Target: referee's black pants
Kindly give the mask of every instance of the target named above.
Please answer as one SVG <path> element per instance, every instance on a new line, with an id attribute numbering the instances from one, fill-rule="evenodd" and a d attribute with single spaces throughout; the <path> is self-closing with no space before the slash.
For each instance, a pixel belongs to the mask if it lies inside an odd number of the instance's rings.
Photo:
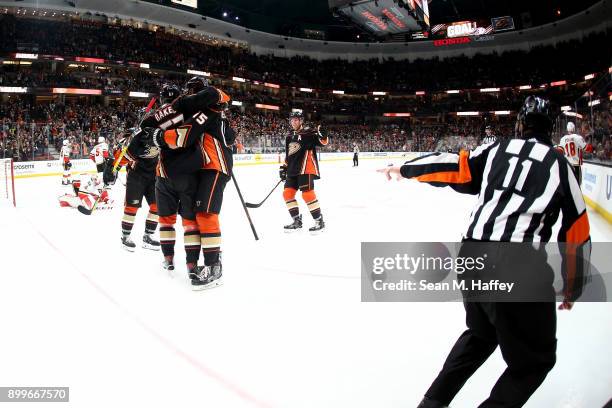
<path id="1" fill-rule="evenodd" d="M 426 397 L 447 406 L 470 377 L 488 358 L 499 345 L 503 358 L 508 366 L 497 381 L 489 396 L 479 407 L 484 408 L 498 408 L 522 407 L 543 381 L 556 362 L 556 308 L 553 295 L 551 302 L 488 302 L 464 301 L 467 330 L 460 336 L 451 350 L 440 372 L 426 393 Z M 520 261 L 510 262 L 504 257 L 513 255 L 510 253 L 500 257 L 509 268 L 520 267 Z M 547 265 L 542 265 L 541 273 L 545 274 Z M 522 273 L 515 269 L 517 275 Z"/>

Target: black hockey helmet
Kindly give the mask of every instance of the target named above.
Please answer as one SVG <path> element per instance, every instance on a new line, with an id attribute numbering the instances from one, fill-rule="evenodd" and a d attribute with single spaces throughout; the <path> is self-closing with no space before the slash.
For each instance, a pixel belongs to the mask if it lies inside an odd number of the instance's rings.
<path id="1" fill-rule="evenodd" d="M 163 84 L 160 90 L 159 95 L 160 100 L 161 104 L 169 103 L 173 101 L 180 96 L 181 92 L 180 88 L 176 85 L 168 83 L 167 84 Z"/>
<path id="2" fill-rule="evenodd" d="M 518 114 L 515 129 L 515 135 L 518 139 L 523 137 L 523 132 L 533 133 L 541 135 L 550 136 L 553 122 L 551 117 L 552 113 L 551 103 L 546 99 L 534 96 L 528 96 L 525 100 Z"/>
<path id="3" fill-rule="evenodd" d="M 202 77 L 198 76 L 194 76 L 186 82 L 183 88 L 183 92 L 188 95 L 196 93 L 204 89 L 209 86 L 208 80 Z"/>
<path id="4" fill-rule="evenodd" d="M 303 119 L 304 117 L 304 115 L 302 110 L 295 110 L 291 112 L 289 116 L 289 119 L 294 118 L 298 118 Z"/>

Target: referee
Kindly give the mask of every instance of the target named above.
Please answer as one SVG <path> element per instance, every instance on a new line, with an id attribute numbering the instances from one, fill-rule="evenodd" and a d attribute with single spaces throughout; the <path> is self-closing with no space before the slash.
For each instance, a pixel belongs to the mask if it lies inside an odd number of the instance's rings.
<path id="1" fill-rule="evenodd" d="M 359 164 L 358 156 L 360 151 L 358 146 L 357 143 L 354 143 L 353 148 L 354 155 L 353 156 L 353 167 L 357 167 Z"/>
<path id="2" fill-rule="evenodd" d="M 492 126 L 488 125 L 485 128 L 485 135 L 482 141 L 482 144 L 488 144 L 493 143 L 497 141 L 497 137 L 494 135 L 493 131 Z"/>
<path id="3" fill-rule="evenodd" d="M 410 161 L 400 167 L 390 167 L 379 170 L 389 178 L 411 178 L 438 186 L 450 186 L 458 192 L 478 195 L 479 199 L 472 213 L 459 256 L 464 255 L 476 246 L 489 255 L 488 264 L 509 275 L 546 282 L 545 291 L 547 301 L 537 303 L 517 302 L 512 303 L 473 301 L 464 294 L 467 330 L 461 334 L 449 354 L 439 374 L 425 394 L 419 408 L 446 408 L 465 383 L 499 346 L 507 367 L 494 386 L 489 397 L 478 407 L 522 407 L 542 382 L 556 362 L 556 314 L 551 270 L 544 257 L 531 257 L 528 262 L 513 254 L 514 243 L 548 242 L 552 234 L 552 228 L 561 212 L 562 221 L 558 239 L 567 249 L 564 258 L 564 300 L 558 309 L 569 310 L 580 295 L 586 270 L 580 260 L 588 260 L 590 253 L 589 221 L 579 186 L 565 157 L 553 148 L 551 138 L 552 123 L 548 100 L 531 96 L 526 99 L 518 116 L 515 130 L 516 138 L 483 145 L 470 152 L 462 151 L 458 154 L 436 153 Z M 522 274 L 525 266 L 542 273 Z"/>

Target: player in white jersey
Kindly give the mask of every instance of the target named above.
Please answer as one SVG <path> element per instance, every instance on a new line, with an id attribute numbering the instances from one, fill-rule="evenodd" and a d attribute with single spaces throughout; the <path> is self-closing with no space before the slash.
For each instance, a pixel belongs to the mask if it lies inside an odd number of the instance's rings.
<path id="1" fill-rule="evenodd" d="M 578 181 L 579 185 L 581 184 L 581 169 L 583 152 L 587 145 L 583 137 L 575 133 L 575 124 L 572 122 L 568 122 L 567 129 L 568 134 L 562 137 L 560 142 L 560 146 L 563 150 L 565 156 L 571 165 L 573 171 Z"/>
<path id="2" fill-rule="evenodd" d="M 108 195 L 108 192 L 104 189 L 104 185 L 101 178 L 96 175 L 92 175 L 85 173 L 79 175 L 73 180 L 72 185 L 74 190 L 74 194 L 66 194 L 59 197 L 59 202 L 61 207 L 70 207 L 75 208 L 82 206 L 90 210 L 93 208 L 94 203 L 98 200 L 97 209 L 108 208 L 112 208 L 111 205 L 113 202 Z"/>
<path id="3" fill-rule="evenodd" d="M 105 167 L 105 161 L 109 156 L 109 147 L 106 142 L 104 137 L 100 136 L 98 139 L 98 144 L 94 146 L 90 153 L 90 158 L 96 165 L 98 176 L 102 181 L 103 176 L 103 172 Z"/>
<path id="4" fill-rule="evenodd" d="M 72 149 L 70 145 L 68 140 L 63 140 L 63 144 L 60 153 L 60 160 L 63 170 L 62 185 L 69 185 L 71 182 L 71 173 L 70 168 L 71 170 L 72 164 L 70 159 Z"/>
<path id="5" fill-rule="evenodd" d="M 353 159 L 353 167 L 357 167 L 359 165 L 358 158 L 360 151 L 358 146 L 357 143 L 354 143 L 353 148 L 353 154 L 354 152 Z"/>

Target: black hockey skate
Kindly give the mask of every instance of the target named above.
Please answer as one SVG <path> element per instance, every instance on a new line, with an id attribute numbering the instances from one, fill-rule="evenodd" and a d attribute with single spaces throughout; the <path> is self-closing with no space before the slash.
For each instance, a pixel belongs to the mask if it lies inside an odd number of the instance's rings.
<path id="1" fill-rule="evenodd" d="M 172 259 L 164 259 L 163 263 L 162 261 L 162 266 L 164 270 L 173 271 L 174 271 L 175 267 Z"/>
<path id="2" fill-rule="evenodd" d="M 191 281 L 193 291 L 194 290 L 203 290 L 213 288 L 222 285 L 222 265 L 220 261 L 210 266 L 199 266 L 194 268 L 197 272 Z M 192 271 L 190 271 L 190 277 L 192 277 Z"/>
<path id="3" fill-rule="evenodd" d="M 286 233 L 290 233 L 295 232 L 301 229 L 303 225 L 302 222 L 302 216 L 301 214 L 294 217 L 293 218 L 293 223 L 284 226 L 284 230 Z"/>
<path id="4" fill-rule="evenodd" d="M 159 251 L 161 247 L 159 242 L 153 239 L 152 234 L 148 234 L 146 232 L 143 236 L 143 240 L 142 247 L 145 249 L 153 250 L 155 251 Z"/>
<path id="5" fill-rule="evenodd" d="M 136 245 L 135 244 L 131 239 L 129 235 L 123 235 L 121 239 L 122 247 L 126 250 L 130 252 L 134 252 L 135 250 Z"/>
<path id="6" fill-rule="evenodd" d="M 322 231 L 325 227 L 325 223 L 321 214 L 319 218 L 315 219 L 315 224 L 313 227 L 309 228 L 310 233 L 312 234 L 316 234 Z"/>

